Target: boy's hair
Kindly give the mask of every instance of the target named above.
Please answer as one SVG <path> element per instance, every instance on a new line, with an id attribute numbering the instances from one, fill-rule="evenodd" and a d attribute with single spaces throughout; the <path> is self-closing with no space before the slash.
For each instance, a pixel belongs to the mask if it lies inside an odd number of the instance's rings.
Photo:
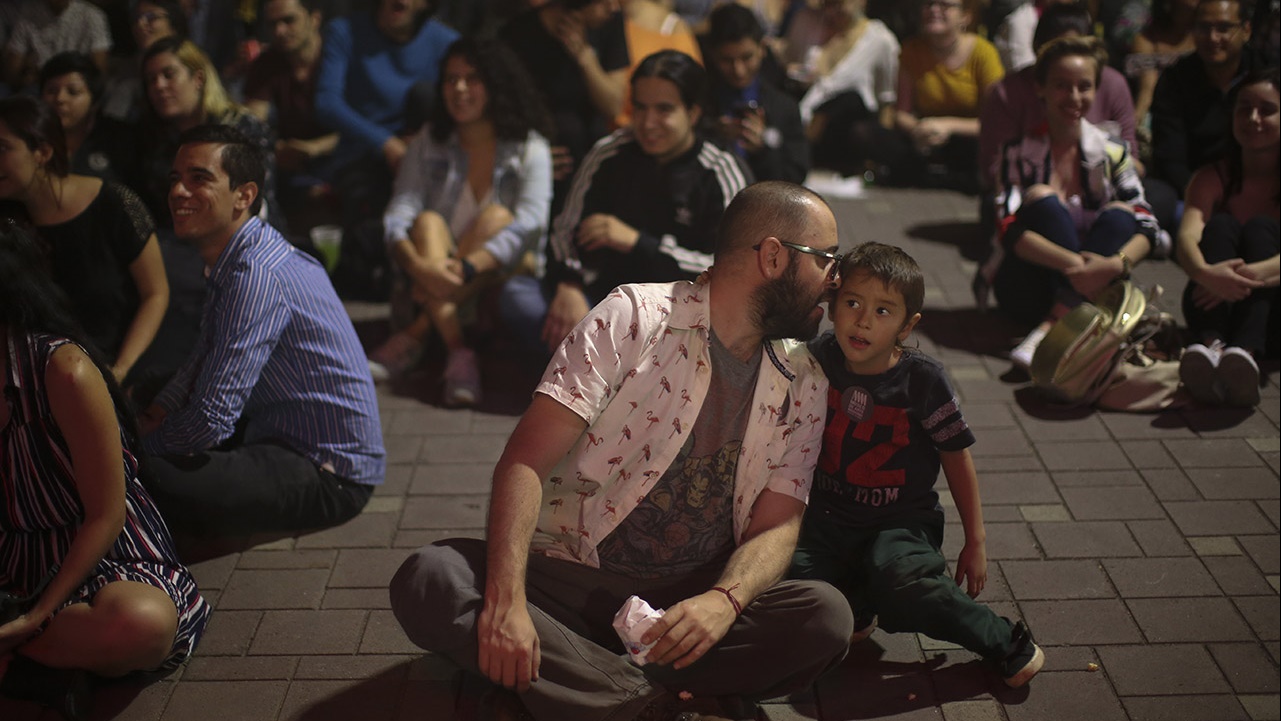
<path id="1" fill-rule="evenodd" d="M 910 319 L 922 310 L 925 290 L 923 273 L 915 260 L 899 247 L 876 242 L 864 242 L 843 256 L 841 267 L 841 277 L 847 279 L 860 271 L 882 282 L 888 287 L 901 293 L 906 307 L 906 319 Z"/>
<path id="2" fill-rule="evenodd" d="M 747 8 L 736 3 L 729 3 L 718 7 L 709 14 L 709 27 L 707 35 L 708 47 L 714 48 L 748 39 L 758 43 L 764 39 L 764 31 L 754 13 Z"/>
<path id="3" fill-rule="evenodd" d="M 706 102 L 707 74 L 703 67 L 689 55 L 676 50 L 660 50 L 644 58 L 632 74 L 630 82 L 633 92 L 638 79 L 653 77 L 669 81 L 678 89 L 680 99 L 687 110 L 696 107 L 702 108 Z"/>

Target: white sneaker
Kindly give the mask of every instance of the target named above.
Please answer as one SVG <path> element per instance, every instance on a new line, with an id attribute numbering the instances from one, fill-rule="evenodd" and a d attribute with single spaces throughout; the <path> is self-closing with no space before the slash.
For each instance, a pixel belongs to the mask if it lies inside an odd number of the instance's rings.
<path id="1" fill-rule="evenodd" d="M 480 375 L 474 351 L 468 348 L 461 348 L 450 352 L 443 376 L 445 386 L 444 391 L 444 402 L 450 406 L 471 406 L 479 403 L 481 396 Z"/>
<path id="2" fill-rule="evenodd" d="M 1219 377 L 1219 367 L 1223 347 L 1220 341 L 1215 341 L 1208 346 L 1198 343 L 1189 345 L 1184 351 L 1179 364 L 1179 377 L 1184 387 L 1195 400 L 1203 404 L 1218 405 L 1224 403 L 1224 396 Z M 1257 382 L 1257 369 L 1255 377 Z"/>
<path id="3" fill-rule="evenodd" d="M 1252 407 L 1260 403 L 1260 372 L 1254 357 L 1247 351 L 1238 347 L 1229 347 L 1223 350 L 1217 369 L 1217 379 L 1222 390 L 1224 402 L 1229 405 L 1243 407 Z"/>
<path id="4" fill-rule="evenodd" d="M 411 369 L 421 360 L 424 348 L 424 344 L 405 331 L 401 331 L 392 335 L 387 341 L 368 356 L 367 363 L 374 382 L 383 382 L 400 375 Z"/>
<path id="5" fill-rule="evenodd" d="M 1016 366 L 1024 370 L 1030 369 L 1036 349 L 1048 333 L 1048 329 L 1038 326 L 1029 333 L 1009 354 L 1011 362 Z"/>

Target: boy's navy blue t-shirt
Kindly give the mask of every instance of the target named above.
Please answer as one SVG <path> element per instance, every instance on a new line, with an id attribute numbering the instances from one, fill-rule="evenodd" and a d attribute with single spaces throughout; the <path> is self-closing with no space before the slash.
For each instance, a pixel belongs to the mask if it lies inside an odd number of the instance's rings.
<path id="1" fill-rule="evenodd" d="M 961 451 L 976 442 L 962 415 L 954 390 L 940 362 L 915 350 L 905 351 L 896 366 L 879 375 L 859 375 L 845 369 L 843 353 L 831 331 L 810 342 L 808 347 L 821 364 L 830 382 L 824 438 L 809 505 L 812 512 L 826 512 L 832 519 L 857 527 L 874 527 L 902 521 L 942 521 L 942 512 L 934 486 L 940 470 L 940 451 Z"/>

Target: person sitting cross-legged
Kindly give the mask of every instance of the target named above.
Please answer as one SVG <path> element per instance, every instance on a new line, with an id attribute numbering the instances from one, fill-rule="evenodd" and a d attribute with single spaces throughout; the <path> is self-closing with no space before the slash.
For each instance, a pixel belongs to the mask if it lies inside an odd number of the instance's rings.
<path id="1" fill-rule="evenodd" d="M 439 97 L 430 121 L 409 143 L 408 162 L 402 163 L 382 222 L 389 253 L 408 279 L 409 293 L 422 308 L 412 320 L 369 356 L 369 368 L 377 381 L 405 372 L 420 358 L 427 335 L 434 327 L 449 353 L 444 376 L 444 399 L 447 405 L 472 405 L 480 401 L 481 387 L 476 355 L 466 342 L 457 306 L 504 273 L 516 270 L 530 252 L 542 253 L 552 194 L 552 160 L 547 138 L 550 120 L 528 77 L 512 53 L 496 40 L 461 39 L 450 46 L 441 64 Z"/>
<path id="2" fill-rule="evenodd" d="M 538 720 L 589 719 L 665 721 L 726 709 L 680 709 L 679 692 L 726 707 L 738 719 L 746 703 L 804 689 L 844 657 L 854 627 L 849 605 L 834 587 L 818 581 L 781 581 L 796 543 L 821 440 L 827 384 L 821 369 L 800 343 L 782 339 L 814 337 L 836 278 L 837 227 L 833 213 L 819 196 L 800 186 L 774 181 L 749 186 L 731 202 L 716 241 L 716 267 L 709 280 L 624 285 L 611 292 L 561 343 L 495 469 L 487 540 L 451 539 L 421 548 L 405 562 L 390 584 L 393 611 L 411 641 L 518 693 L 528 711 Z M 612 625 L 614 615 L 632 594 L 666 612 L 639 640 L 651 644 L 646 665 L 633 665 Z"/>
<path id="3" fill-rule="evenodd" d="M 306 529 L 336 524 L 358 515 L 386 470 L 375 391 L 353 326 L 319 262 L 287 242 L 280 233 L 257 217 L 265 168 L 262 151 L 244 135 L 228 126 L 204 125 L 183 133 L 170 175 L 169 203 L 176 236 L 196 249 L 208 269 L 208 290 L 195 351 L 141 418 L 150 473 L 143 480 L 175 532 L 189 536 Z"/>

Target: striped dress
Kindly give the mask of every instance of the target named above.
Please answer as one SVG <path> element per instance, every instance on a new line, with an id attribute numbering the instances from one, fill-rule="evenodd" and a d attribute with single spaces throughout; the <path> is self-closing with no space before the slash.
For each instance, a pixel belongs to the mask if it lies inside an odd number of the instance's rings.
<path id="1" fill-rule="evenodd" d="M 2 392 L 11 416 L 0 435 L 0 589 L 21 593 L 31 590 L 64 558 L 84 517 L 82 505 L 76 488 L 69 451 L 52 414 L 44 382 L 45 369 L 54 351 L 70 340 L 46 335 L 21 335 L 11 332 L 7 340 L 8 372 Z M 90 601 L 99 590 L 112 581 L 129 580 L 161 588 L 173 599 L 178 612 L 178 627 L 174 645 L 162 669 L 174 669 L 190 655 L 207 623 L 211 608 L 199 593 L 193 576 L 178 560 L 169 531 L 138 478 L 138 462 L 127 449 L 122 451 L 126 483 L 126 515 L 124 528 L 109 551 L 65 605 Z"/>

